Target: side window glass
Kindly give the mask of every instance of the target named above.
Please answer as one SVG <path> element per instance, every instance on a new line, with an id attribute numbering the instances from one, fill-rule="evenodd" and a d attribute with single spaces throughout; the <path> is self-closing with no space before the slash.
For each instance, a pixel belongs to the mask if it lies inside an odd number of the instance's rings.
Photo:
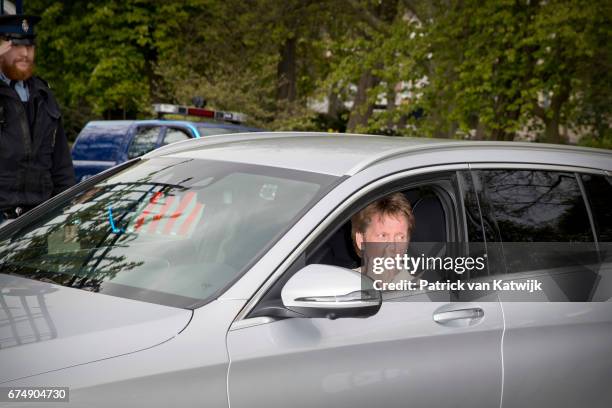
<path id="1" fill-rule="evenodd" d="M 483 253 L 479 253 L 480 259 L 470 262 L 465 251 L 465 231 L 458 221 L 462 218 L 459 208 L 460 202 L 457 172 L 432 175 L 422 179 L 398 181 L 386 187 L 386 191 L 372 192 L 369 199 L 365 199 L 342 215 L 313 241 L 262 298 L 260 303 L 250 316 L 268 315 L 268 311 L 282 306 L 281 295 L 282 289 L 295 273 L 307 265 L 316 264 L 337 266 L 358 271 L 388 285 L 381 287 L 384 307 L 385 302 L 446 302 L 460 300 L 448 283 L 456 283 L 458 273 L 477 268 L 484 264 Z M 488 294 L 478 293 L 473 298 L 482 298 Z M 385 266 L 375 261 L 385 259 Z M 395 261 L 394 265 L 386 265 L 389 260 Z"/>
<path id="2" fill-rule="evenodd" d="M 166 145 L 177 142 L 191 139 L 191 136 L 185 131 L 181 129 L 173 128 L 167 128 L 162 145 Z"/>
<path id="3" fill-rule="evenodd" d="M 449 208 L 452 202 L 446 190 L 436 184 L 423 184 L 394 193 L 390 193 L 374 200 L 351 214 L 350 218 L 346 221 L 320 245 L 313 246 L 312 251 L 306 253 L 304 264 L 322 264 L 333 265 L 356 270 L 382 282 L 393 283 L 412 281 L 417 285 L 422 280 L 432 283 L 456 279 L 454 272 L 442 267 L 442 260 L 454 255 L 458 247 L 454 233 L 455 211 Z M 448 301 L 450 294 L 446 289 L 426 289 L 422 290 L 410 289 L 383 289 L 383 298 L 387 301 Z M 393 267 L 381 272 L 380 265 L 376 266 L 376 259 L 383 257 L 397 259 L 398 256 L 406 260 L 405 256 L 423 263 L 417 264 L 404 263 L 402 267 Z M 401 222 L 405 222 L 408 231 L 404 232 Z M 451 182 L 445 181 L 440 183 L 450 187 Z"/>
<path id="4" fill-rule="evenodd" d="M 493 280 L 498 279 L 516 284 L 529 285 L 536 282 L 542 285 L 532 290 L 509 290 L 497 289 L 502 301 L 589 301 L 597 284 L 597 267 L 598 259 L 591 222 L 579 181 L 576 174 L 569 172 L 534 170 L 480 170 L 473 172 L 485 229 L 491 229 L 491 233 L 486 233 L 488 260 Z"/>
<path id="5" fill-rule="evenodd" d="M 588 198 L 595 223 L 595 227 L 599 242 L 612 242 L 612 179 L 609 177 L 583 174 L 581 176 Z"/>
<path id="6" fill-rule="evenodd" d="M 414 246 L 418 245 L 420 252 L 437 253 L 445 249 L 439 245 L 448 242 L 447 231 L 447 217 L 442 203 L 437 193 L 429 186 L 421 186 L 396 193 L 403 195 L 409 204 L 414 221 L 412 231 L 406 239 Z M 306 264 L 319 263 L 333 265 L 352 269 L 359 268 L 361 260 L 357 250 L 352 232 L 352 221 L 349 219 L 317 249 L 307 256 Z"/>
<path id="7" fill-rule="evenodd" d="M 143 155 L 153 150 L 157 147 L 157 141 L 159 137 L 161 129 L 160 127 L 139 127 L 136 132 L 128 151 L 128 158 L 135 158 Z"/>
<path id="8" fill-rule="evenodd" d="M 477 172 L 481 183 L 485 200 L 488 205 L 487 221 L 496 226 L 502 242 L 590 242 L 594 240 L 584 200 L 577 179 L 573 173 L 524 170 L 488 170 Z"/>

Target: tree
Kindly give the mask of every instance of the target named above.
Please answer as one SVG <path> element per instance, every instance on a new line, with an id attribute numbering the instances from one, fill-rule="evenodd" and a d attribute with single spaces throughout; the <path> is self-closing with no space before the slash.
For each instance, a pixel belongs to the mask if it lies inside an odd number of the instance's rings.
<path id="1" fill-rule="evenodd" d="M 511 140 L 526 132 L 542 141 L 563 142 L 567 130 L 590 134 L 593 144 L 601 145 L 612 139 L 609 114 L 612 100 L 612 52 L 610 48 L 612 4 L 604 1 L 566 0 L 387 0 L 347 0 L 339 3 L 320 0 L 188 0 L 176 2 L 77 0 L 70 2 L 30 0 L 26 11 L 44 16 L 39 26 L 38 64 L 40 75 L 51 83 L 63 107 L 68 133 L 73 137 L 86 121 L 96 118 L 149 118 L 151 102 L 190 103 L 193 96 L 203 96 L 213 108 L 247 112 L 252 124 L 271 129 L 327 130 L 331 123 L 334 128 L 360 132 L 426 136 Z M 328 115 L 319 116 L 310 109 L 310 102 L 323 99 L 329 101 Z"/>
<path id="2" fill-rule="evenodd" d="M 376 3 L 349 1 L 354 14 L 345 24 L 354 24 L 344 35 L 334 38 L 335 63 L 331 82 L 338 84 L 354 84 L 357 90 L 348 128 L 377 132 L 394 126 L 400 133 L 446 137 L 455 137 L 462 134 L 482 139 L 512 140 L 525 130 L 543 141 L 564 142 L 560 128 L 594 132 L 601 138 L 609 132 L 611 85 L 609 68 L 611 56 L 609 47 L 611 6 L 606 2 L 589 2 L 576 0 L 532 1 L 505 0 L 499 1 L 426 1 L 410 0 Z M 387 96 L 386 112 L 374 112 L 373 104 L 382 94 Z M 383 5 L 396 12 L 393 18 L 381 19 L 375 7 Z M 395 93 L 399 90 L 410 95 L 400 105 L 393 104 Z"/>
<path id="3" fill-rule="evenodd" d="M 538 140 L 561 143 L 560 126 L 576 127 L 581 111 L 597 112 L 600 120 L 610 108 L 604 106 L 602 95 L 610 95 L 609 83 L 602 88 L 600 82 L 589 75 L 599 65 L 598 74 L 609 78 L 608 69 L 602 69 L 601 61 L 610 61 L 610 50 L 602 46 L 610 36 L 609 6 L 604 3 L 565 0 L 520 2 L 512 0 L 479 2 L 475 1 L 453 2 L 450 7 L 438 2 L 431 23 L 427 24 L 425 38 L 433 69 L 425 95 L 426 111 L 444 112 L 443 118 L 435 118 L 451 127 L 453 123 L 465 133 L 479 129 L 480 136 L 500 140 L 512 140 L 520 129 L 528 129 L 538 135 Z M 590 101 L 598 108 L 586 108 Z"/>

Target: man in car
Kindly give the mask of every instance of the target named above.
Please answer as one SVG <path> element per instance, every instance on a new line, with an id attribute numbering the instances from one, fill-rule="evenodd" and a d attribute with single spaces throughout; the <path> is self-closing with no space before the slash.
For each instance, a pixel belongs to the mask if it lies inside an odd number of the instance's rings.
<path id="1" fill-rule="evenodd" d="M 66 137 L 62 126 L 59 106 L 45 81 L 34 75 L 35 41 L 34 25 L 41 19 L 36 16 L 24 15 L 18 7 L 17 14 L 0 16 L 0 224 L 15 218 L 71 186 L 75 183 L 72 161 Z M 4 11 L 4 0 L 0 0 Z"/>
<path id="2" fill-rule="evenodd" d="M 403 280 L 412 280 L 415 276 L 405 269 L 399 268 L 384 268 L 383 273 L 373 273 L 372 260 L 376 257 L 394 257 L 398 255 L 402 256 L 406 253 L 410 240 L 411 234 L 415 226 L 415 220 L 410 202 L 402 193 L 394 193 L 375 201 L 354 215 L 351 220 L 353 244 L 357 252 L 362 259 L 362 267 L 357 271 L 368 274 L 371 278 L 385 282 L 399 282 Z"/>

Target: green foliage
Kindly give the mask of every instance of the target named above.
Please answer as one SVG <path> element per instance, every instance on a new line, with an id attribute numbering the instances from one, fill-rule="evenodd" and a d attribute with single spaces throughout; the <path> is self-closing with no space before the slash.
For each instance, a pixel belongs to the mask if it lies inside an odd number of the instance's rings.
<path id="1" fill-rule="evenodd" d="M 27 0 L 26 10 L 44 16 L 39 26 L 38 66 L 40 75 L 51 83 L 63 107 L 69 134 L 73 137 L 86 121 L 97 118 L 150 117 L 151 102 L 190 103 L 192 96 L 202 95 L 211 107 L 248 113 L 253 125 L 276 130 L 312 130 L 345 129 L 369 133 L 510 140 L 525 132 L 543 141 L 564 142 L 560 128 L 591 135 L 582 142 L 608 146 L 612 100 L 612 52 L 610 48 L 612 3 L 599 0 L 452 0 L 345 0 L 341 2 L 316 0 L 187 0 L 179 2 L 136 0 L 77 0 L 73 1 Z M 324 114 L 311 110 L 312 101 L 335 101 Z M 386 109 L 375 109 L 386 101 Z"/>
<path id="2" fill-rule="evenodd" d="M 116 118 L 134 117 L 149 112 L 151 100 L 150 96 L 152 64 L 156 53 L 153 37 L 157 8 L 151 2 L 139 0 L 123 1 L 96 1 L 52 2 L 39 0 L 27 2 L 28 12 L 41 14 L 43 19 L 39 26 L 39 53 L 38 58 L 39 74 L 51 84 L 63 105 L 68 124 L 68 130 L 77 130 L 86 121 L 97 117 Z"/>
<path id="3" fill-rule="evenodd" d="M 587 135 L 581 138 L 578 144 L 582 146 L 607 149 L 612 149 L 612 132 L 609 132 L 601 137 L 591 135 Z"/>

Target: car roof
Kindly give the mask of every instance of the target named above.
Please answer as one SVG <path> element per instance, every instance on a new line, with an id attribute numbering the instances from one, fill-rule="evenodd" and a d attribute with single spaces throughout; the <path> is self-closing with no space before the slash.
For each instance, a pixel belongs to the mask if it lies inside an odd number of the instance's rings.
<path id="1" fill-rule="evenodd" d="M 144 156 L 144 158 L 164 156 L 227 161 L 263 165 L 336 175 L 352 175 L 370 166 L 395 158 L 425 152 L 461 151 L 466 154 L 464 161 L 469 162 L 469 152 L 475 149 L 488 149 L 501 152 L 508 150 L 512 155 L 520 157 L 521 151 L 541 151 L 557 153 L 576 152 L 590 157 L 599 156 L 599 162 L 608 162 L 608 170 L 612 169 L 612 151 L 608 150 L 536 143 L 475 141 L 469 141 L 413 137 L 398 137 L 366 135 L 306 132 L 259 132 L 209 136 L 205 138 L 175 143 L 156 150 Z M 560 162 L 559 165 L 568 163 Z"/>

